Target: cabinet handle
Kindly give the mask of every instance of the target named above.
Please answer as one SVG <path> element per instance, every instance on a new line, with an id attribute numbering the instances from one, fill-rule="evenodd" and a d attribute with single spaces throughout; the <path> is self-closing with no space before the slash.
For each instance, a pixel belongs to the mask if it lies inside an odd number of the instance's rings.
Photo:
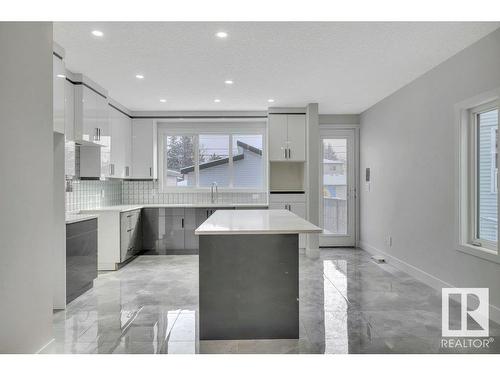
<path id="1" fill-rule="evenodd" d="M 182 218 L 181 221 L 181 227 L 184 228 L 184 218 Z"/>
<path id="2" fill-rule="evenodd" d="M 152 176 L 152 166 L 151 168 L 150 166 L 149 171 L 150 176 Z"/>
<path id="3" fill-rule="evenodd" d="M 127 232 L 131 232 L 132 230 L 133 229 L 128 229 Z"/>
<path id="4" fill-rule="evenodd" d="M 210 211 L 206 210 L 206 215 L 207 219 L 209 216 L 209 212 Z"/>
<path id="5" fill-rule="evenodd" d="M 284 158 L 287 159 L 287 152 L 285 147 L 284 150 Z"/>
<path id="6" fill-rule="evenodd" d="M 126 166 L 125 169 L 125 175 L 128 176 L 129 176 L 129 166 Z"/>
<path id="7" fill-rule="evenodd" d="M 291 150 L 292 149 L 288 148 L 288 158 L 291 159 Z"/>

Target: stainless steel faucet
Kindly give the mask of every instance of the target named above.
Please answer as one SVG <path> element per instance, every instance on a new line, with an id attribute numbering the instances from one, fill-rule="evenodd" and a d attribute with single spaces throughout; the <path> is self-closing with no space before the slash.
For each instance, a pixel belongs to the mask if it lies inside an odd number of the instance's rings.
<path id="1" fill-rule="evenodd" d="M 218 202 L 218 186 L 216 182 L 212 182 L 211 187 L 211 203 L 213 204 L 217 202 Z M 214 193 L 215 190 L 215 194 Z M 215 186 L 215 189 L 214 188 Z"/>

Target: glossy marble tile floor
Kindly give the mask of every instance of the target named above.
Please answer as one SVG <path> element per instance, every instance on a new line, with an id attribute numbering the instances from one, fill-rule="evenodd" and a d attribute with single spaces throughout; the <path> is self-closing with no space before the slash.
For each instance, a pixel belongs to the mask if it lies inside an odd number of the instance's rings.
<path id="1" fill-rule="evenodd" d="M 322 249 L 317 255 L 300 255 L 300 339 L 294 340 L 200 341 L 198 335 L 198 255 L 150 255 L 140 256 L 119 271 L 100 273 L 93 288 L 69 304 L 67 310 L 54 313 L 54 342 L 45 349 L 44 353 L 306 353 L 434 353 L 447 352 L 500 353 L 500 326 L 490 321 L 490 335 L 495 338 L 488 349 L 441 349 L 441 294 L 388 264 L 375 264 L 367 253 L 358 249 Z M 460 321 L 452 306 L 452 323 Z"/>

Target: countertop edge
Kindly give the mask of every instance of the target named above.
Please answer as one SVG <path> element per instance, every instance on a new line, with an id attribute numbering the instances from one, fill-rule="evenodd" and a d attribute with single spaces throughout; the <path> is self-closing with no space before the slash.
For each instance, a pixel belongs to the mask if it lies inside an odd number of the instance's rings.
<path id="1" fill-rule="evenodd" d="M 201 236 L 202 235 L 235 235 L 246 234 L 250 235 L 257 234 L 319 234 L 324 231 L 320 229 L 311 229 L 309 230 L 260 230 L 252 231 L 250 230 L 246 231 L 242 230 L 224 231 L 204 231 L 198 232 L 200 231 L 195 230 L 195 235 Z"/>

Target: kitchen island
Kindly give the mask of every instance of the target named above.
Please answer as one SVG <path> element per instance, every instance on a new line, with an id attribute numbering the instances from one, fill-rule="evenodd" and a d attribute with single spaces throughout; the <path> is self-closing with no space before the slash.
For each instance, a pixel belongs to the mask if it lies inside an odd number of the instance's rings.
<path id="1" fill-rule="evenodd" d="M 297 339 L 299 335 L 299 266 L 298 262 L 299 252 L 298 237 L 299 233 L 321 233 L 321 229 L 287 210 L 257 210 L 229 211 L 221 210 L 216 212 L 195 230 L 195 234 L 199 236 L 199 284 L 200 340 L 267 339 Z"/>

